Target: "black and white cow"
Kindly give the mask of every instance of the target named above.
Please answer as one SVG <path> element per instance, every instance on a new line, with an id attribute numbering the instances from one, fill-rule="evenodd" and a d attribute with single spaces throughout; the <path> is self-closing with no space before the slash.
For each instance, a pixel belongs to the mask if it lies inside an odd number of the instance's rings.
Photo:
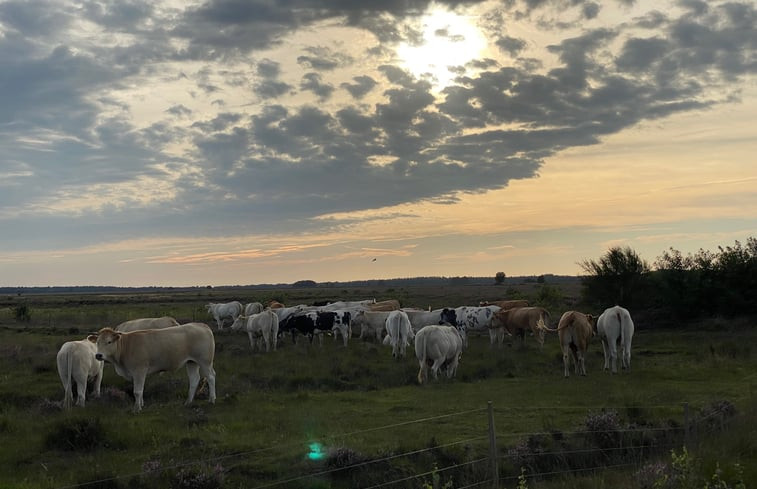
<path id="1" fill-rule="evenodd" d="M 280 334 L 290 333 L 295 344 L 297 334 L 308 337 L 311 344 L 315 336 L 318 336 L 321 346 L 323 341 L 323 334 L 339 332 L 343 337 L 344 343 L 346 347 L 350 332 L 350 323 L 351 315 L 349 311 L 308 311 L 306 312 L 296 313 L 286 318 L 280 323 L 279 330 Z"/>

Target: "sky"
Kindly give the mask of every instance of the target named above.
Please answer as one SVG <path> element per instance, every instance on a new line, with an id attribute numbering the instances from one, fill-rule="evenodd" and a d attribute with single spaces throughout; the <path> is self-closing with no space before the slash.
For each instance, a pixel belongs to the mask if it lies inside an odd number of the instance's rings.
<path id="1" fill-rule="evenodd" d="M 583 273 L 578 262 L 598 258 L 612 246 L 629 246 L 650 263 L 671 247 L 686 254 L 744 242 L 757 232 L 757 5 L 752 1 L 542 0 L 468 1 L 184 0 L 0 0 L 0 286 L 188 286 L 337 281 L 425 276 L 572 275 Z"/>

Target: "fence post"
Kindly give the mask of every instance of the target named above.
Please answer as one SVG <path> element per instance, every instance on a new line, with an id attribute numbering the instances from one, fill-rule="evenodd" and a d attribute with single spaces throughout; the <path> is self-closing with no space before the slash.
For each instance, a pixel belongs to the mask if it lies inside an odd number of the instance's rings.
<path id="1" fill-rule="evenodd" d="M 690 422 L 689 405 L 688 401 L 683 403 L 684 425 L 684 448 L 689 449 L 691 441 L 690 438 Z"/>
<path id="2" fill-rule="evenodd" d="M 492 488 L 494 489 L 498 489 L 499 485 L 498 460 L 495 429 L 494 425 L 493 406 L 492 401 L 487 401 L 488 413 L 488 426 L 489 446 L 490 468 L 491 466 Z"/>

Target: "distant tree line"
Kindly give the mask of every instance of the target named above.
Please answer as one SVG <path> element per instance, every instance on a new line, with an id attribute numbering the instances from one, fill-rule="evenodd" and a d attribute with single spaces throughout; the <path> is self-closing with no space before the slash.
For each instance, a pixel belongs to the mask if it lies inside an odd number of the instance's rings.
<path id="1" fill-rule="evenodd" d="M 757 313 L 757 238 L 749 237 L 744 244 L 736 240 L 733 246 L 718 246 L 717 251 L 700 250 L 696 253 L 685 255 L 672 247 L 663 252 L 651 265 L 644 260 L 630 247 L 613 247 L 597 260 L 584 260 L 578 265 L 588 274 L 582 278 L 583 299 L 586 303 L 596 306 L 619 304 L 629 308 L 661 311 L 682 319 L 718 315 L 727 317 Z"/>

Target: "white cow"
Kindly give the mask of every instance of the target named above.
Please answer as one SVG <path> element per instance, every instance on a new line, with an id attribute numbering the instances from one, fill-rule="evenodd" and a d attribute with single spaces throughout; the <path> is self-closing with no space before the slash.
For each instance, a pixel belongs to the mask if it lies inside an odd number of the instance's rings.
<path id="1" fill-rule="evenodd" d="M 371 304 L 375 304 L 375 299 L 369 299 L 371 300 L 349 301 L 338 301 L 334 302 L 318 307 L 319 310 L 324 311 L 346 310 L 359 309 L 367 309 Z"/>
<path id="2" fill-rule="evenodd" d="M 413 310 L 405 309 L 406 314 L 407 314 L 413 329 L 416 333 L 424 326 L 432 324 L 442 324 L 441 318 L 442 308 L 430 311 L 422 310 Z"/>
<path id="3" fill-rule="evenodd" d="M 214 318 L 217 324 L 218 330 L 222 330 L 223 328 L 225 318 L 229 318 L 233 321 L 244 312 L 244 307 L 238 300 L 226 303 L 210 303 L 206 305 L 207 310 Z"/>
<path id="4" fill-rule="evenodd" d="M 406 349 L 409 344 L 409 340 L 415 336 L 408 317 L 404 311 L 397 310 L 389 311 L 386 321 L 385 326 L 387 334 L 383 341 L 384 345 L 392 345 L 392 354 L 394 358 L 404 358 Z"/>
<path id="5" fill-rule="evenodd" d="M 135 400 L 134 411 L 139 413 L 143 406 L 143 393 L 146 376 L 150 374 L 165 371 L 174 371 L 186 365 L 189 382 L 187 405 L 193 401 L 201 376 L 207 378 L 210 402 L 214 403 L 216 398 L 215 381 L 216 377 L 213 365 L 215 346 L 212 330 L 205 323 L 189 323 L 183 325 L 155 330 L 146 330 L 122 333 L 109 328 L 102 328 L 98 333 L 96 359 L 106 362 L 112 363 L 118 375 L 128 380 L 132 380 Z"/>
<path id="6" fill-rule="evenodd" d="M 357 311 L 352 316 L 352 320 L 351 324 L 354 326 L 358 326 L 361 328 L 359 338 L 362 339 L 373 336 L 379 341 L 381 341 L 384 330 L 385 332 L 386 322 L 390 311 Z"/>
<path id="7" fill-rule="evenodd" d="M 175 318 L 167 316 L 156 318 L 143 318 L 126 321 L 121 323 L 114 328 L 117 331 L 122 332 L 126 332 L 149 329 L 160 329 L 179 325 Z"/>
<path id="8" fill-rule="evenodd" d="M 457 328 L 453 326 L 441 325 L 429 325 L 420 329 L 415 336 L 415 351 L 420 367 L 418 375 L 418 381 L 421 385 L 428 377 L 428 368 L 431 368 L 434 379 L 438 378 L 439 368 L 446 367 L 447 377 L 451 378 L 455 375 L 459 360 L 462 353 L 463 345 L 462 338 Z"/>
<path id="9" fill-rule="evenodd" d="M 248 316 L 253 314 L 257 314 L 263 311 L 265 307 L 259 302 L 250 302 L 252 303 L 247 303 L 244 307 L 243 315 Z"/>
<path id="10" fill-rule="evenodd" d="M 262 343 L 265 342 L 266 351 L 270 352 L 272 345 L 275 352 L 277 348 L 277 340 L 279 328 L 279 320 L 277 315 L 270 308 L 256 314 L 249 315 L 241 315 L 237 317 L 231 327 L 235 331 L 244 327 L 248 335 L 252 349 L 255 350 L 255 339 L 261 337 L 260 349 L 262 350 Z"/>
<path id="11" fill-rule="evenodd" d="M 103 363 L 96 360 L 96 335 L 91 335 L 82 340 L 65 342 L 60 349 L 56 357 L 59 376 L 64 388 L 63 408 L 70 409 L 73 399 L 73 385 L 75 381 L 77 388 L 77 397 L 76 406 L 85 407 L 87 381 L 92 380 L 94 397 L 100 397 L 101 385 L 103 373 Z"/>
<path id="12" fill-rule="evenodd" d="M 605 310 L 599 317 L 596 323 L 597 335 L 601 339 L 604 353 L 604 370 L 611 368 L 612 373 L 617 373 L 617 344 L 620 344 L 622 358 L 621 359 L 622 368 L 630 370 L 631 349 L 632 339 L 634 332 L 634 324 L 628 310 L 620 306 L 615 306 Z"/>

